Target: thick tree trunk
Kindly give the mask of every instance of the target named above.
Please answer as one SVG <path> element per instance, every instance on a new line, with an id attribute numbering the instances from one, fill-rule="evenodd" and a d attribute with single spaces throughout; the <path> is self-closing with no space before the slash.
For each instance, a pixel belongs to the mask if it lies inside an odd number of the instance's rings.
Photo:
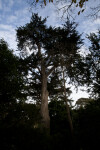
<path id="1" fill-rule="evenodd" d="M 45 69 L 43 69 L 42 72 L 42 82 L 41 97 L 41 111 L 42 123 L 42 127 L 48 129 L 50 129 L 50 120 L 48 106 L 48 97 L 47 82 L 47 77 L 45 71 Z"/>
<path id="2" fill-rule="evenodd" d="M 41 120 L 42 124 L 41 122 L 41 127 L 46 129 L 50 129 L 50 120 L 48 106 L 48 97 L 47 82 L 47 77 L 45 65 L 44 60 L 42 57 L 41 52 L 41 48 L 39 43 L 37 43 L 38 49 L 38 53 L 39 57 L 41 57 L 42 58 L 40 62 L 41 67 L 41 71 L 40 71 L 42 79 L 41 77 L 41 111 L 40 109 L 41 113 L 42 121 Z"/>

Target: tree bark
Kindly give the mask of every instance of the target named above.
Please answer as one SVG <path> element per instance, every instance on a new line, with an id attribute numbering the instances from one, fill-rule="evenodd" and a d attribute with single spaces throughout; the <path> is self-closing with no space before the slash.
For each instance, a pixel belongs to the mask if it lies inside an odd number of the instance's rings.
<path id="1" fill-rule="evenodd" d="M 48 106 L 48 96 L 49 94 L 47 88 L 47 77 L 48 77 L 46 73 L 46 70 L 44 60 L 42 57 L 41 52 L 41 48 L 40 43 L 37 43 L 38 49 L 38 54 L 40 58 L 41 56 L 41 59 L 39 63 L 41 67 L 41 71 L 39 68 L 39 70 L 41 74 L 41 111 L 40 109 L 42 121 L 41 122 L 41 128 L 48 129 L 49 131 L 50 127 L 50 120 Z"/>
<path id="2" fill-rule="evenodd" d="M 45 67 L 43 65 L 42 70 L 42 82 L 41 97 L 41 111 L 42 123 L 42 127 L 48 129 L 50 129 L 50 120 L 48 106 L 48 96 L 49 94 L 47 88 L 47 76 L 45 71 Z"/>
<path id="3" fill-rule="evenodd" d="M 74 140 L 74 134 L 72 121 L 70 113 L 70 110 L 68 105 L 68 101 L 66 93 L 65 79 L 64 71 L 63 69 L 63 82 L 64 86 L 63 84 L 64 91 L 64 95 L 65 97 L 66 107 L 67 115 L 69 126 L 72 139 L 72 144 Z"/>

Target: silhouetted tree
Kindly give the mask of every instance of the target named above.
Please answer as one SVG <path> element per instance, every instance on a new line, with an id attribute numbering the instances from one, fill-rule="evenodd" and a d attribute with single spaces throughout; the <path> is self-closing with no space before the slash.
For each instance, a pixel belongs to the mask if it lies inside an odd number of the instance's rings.
<path id="1" fill-rule="evenodd" d="M 91 86 L 90 89 L 91 93 L 93 97 L 98 99 L 99 97 L 100 99 L 100 31 L 98 31 L 97 35 L 96 33 L 92 33 L 89 35 L 88 36 L 89 41 L 90 39 L 91 45 L 89 48 L 89 52 L 90 52 L 87 57 L 87 63 L 88 67 L 90 74 L 89 72 L 89 77 L 90 77 L 88 81 L 89 81 Z"/>
<path id="2" fill-rule="evenodd" d="M 79 53 L 79 50 L 82 44 L 81 36 L 76 30 L 76 24 L 67 20 L 63 27 L 54 28 L 52 27 L 47 27 L 45 23 L 46 23 L 46 19 L 41 19 L 37 14 L 33 14 L 30 22 L 24 26 L 17 29 L 17 34 L 18 44 L 19 50 L 20 50 L 25 53 L 28 49 L 32 52 L 31 53 L 27 58 L 27 54 L 25 57 L 30 75 L 29 83 L 30 85 L 30 92 L 34 99 L 40 99 L 41 103 L 41 114 L 43 121 L 43 125 L 45 128 L 49 128 L 50 117 L 49 116 L 48 106 L 49 86 L 52 82 L 52 88 L 55 83 L 55 87 L 58 89 L 63 89 L 62 92 L 63 93 L 65 88 L 63 88 L 64 86 L 62 78 L 62 67 L 65 67 L 65 74 L 66 74 L 65 78 L 70 78 L 70 83 L 82 84 L 84 77 L 84 63 L 83 59 Z M 56 80 L 58 78 L 59 81 L 58 86 Z M 51 81 L 52 77 L 53 77 L 54 83 Z M 55 79 L 54 75 L 58 75 L 56 77 Z M 57 69 L 59 73 L 59 77 L 57 71 Z"/>
<path id="3" fill-rule="evenodd" d="M 20 99 L 20 100 L 25 98 L 24 95 L 26 93 L 21 92 L 24 90 L 24 80 L 21 72 L 21 68 L 22 68 L 20 63 L 20 59 L 16 56 L 13 54 L 12 49 L 11 51 L 8 47 L 8 45 L 2 38 L 0 41 L 0 103 L 12 102 L 17 100 Z"/>
<path id="4" fill-rule="evenodd" d="M 75 107 L 76 105 L 76 109 L 83 108 L 88 104 L 94 100 L 90 98 L 79 98 L 76 102 Z"/>
<path id="5" fill-rule="evenodd" d="M 85 106 L 84 108 L 80 107 L 78 110 L 74 110 L 73 114 L 74 122 L 75 120 L 74 125 L 74 126 L 76 134 L 77 142 L 78 142 L 77 144 L 79 145 L 80 149 L 88 150 L 93 149 L 97 149 L 99 145 L 99 141 L 100 127 L 100 116 L 99 118 L 100 112 L 100 100 L 94 101 L 94 100 L 92 101 Z M 93 138 L 94 137 L 96 138 Z"/>

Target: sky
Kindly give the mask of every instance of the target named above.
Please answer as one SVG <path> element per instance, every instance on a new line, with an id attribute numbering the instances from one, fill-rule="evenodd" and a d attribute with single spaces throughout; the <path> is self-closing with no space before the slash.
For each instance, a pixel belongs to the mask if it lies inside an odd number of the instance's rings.
<path id="1" fill-rule="evenodd" d="M 55 6 L 52 4 L 47 5 L 44 9 L 39 7 L 40 8 L 34 8 L 33 6 L 31 10 L 28 1 L 30 0 L 0 0 L 0 39 L 2 38 L 6 41 L 8 42 L 10 48 L 14 50 L 14 53 L 17 49 L 16 30 L 19 27 L 24 25 L 29 22 L 31 17 L 32 13 L 37 13 L 44 18 L 44 17 L 48 17 L 47 21 L 47 25 L 58 26 L 59 26 L 64 23 L 65 19 L 66 21 L 66 15 L 62 20 L 61 17 L 61 12 L 59 16 L 58 14 L 55 10 Z M 100 18 L 96 19 L 97 20 L 91 19 L 85 16 L 90 12 L 89 8 L 94 6 L 100 4 L 99 0 L 95 0 L 91 0 L 91 2 L 89 1 L 86 6 L 86 10 L 82 13 L 79 15 L 76 14 L 78 13 L 74 11 L 72 15 L 73 17 L 74 15 L 74 21 L 79 24 L 78 26 L 78 30 L 81 34 L 82 33 L 84 34 L 82 35 L 85 40 L 85 46 L 84 45 L 83 50 L 85 53 L 86 51 L 84 48 L 84 47 L 87 47 L 89 42 L 84 38 L 86 38 L 86 34 L 90 34 L 92 32 L 97 32 L 97 29 L 100 29 Z M 89 95 L 85 92 L 83 92 L 79 90 L 77 94 L 76 91 L 73 87 L 73 94 L 71 97 L 75 100 L 76 100 L 81 97 L 88 97 Z M 61 7 L 61 4 L 59 4 L 59 7 Z M 93 2 L 95 1 L 95 3 Z"/>

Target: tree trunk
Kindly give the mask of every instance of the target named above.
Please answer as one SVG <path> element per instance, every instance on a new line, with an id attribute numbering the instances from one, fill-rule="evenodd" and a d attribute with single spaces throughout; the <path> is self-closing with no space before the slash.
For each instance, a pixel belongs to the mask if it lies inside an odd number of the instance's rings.
<path id="1" fill-rule="evenodd" d="M 69 108 L 67 100 L 67 97 L 66 99 L 66 107 L 68 120 L 70 130 L 72 139 L 73 141 L 74 135 L 73 126 L 71 117 Z"/>
<path id="2" fill-rule="evenodd" d="M 47 77 L 45 72 L 45 68 L 43 66 L 42 71 L 42 82 L 41 97 L 41 112 L 42 122 L 42 126 L 43 128 L 50 129 L 50 120 L 48 106 L 48 93 L 49 95 L 47 88 Z"/>
<path id="3" fill-rule="evenodd" d="M 72 139 L 72 144 L 74 140 L 74 136 L 73 127 L 71 116 L 70 113 L 70 109 L 69 109 L 67 97 L 66 92 L 65 80 L 64 69 L 63 71 L 63 80 L 64 84 L 63 82 L 64 86 L 63 84 L 64 92 L 65 100 L 66 104 L 66 108 L 68 120 L 70 131 Z"/>
<path id="4" fill-rule="evenodd" d="M 47 88 L 47 78 L 45 65 L 44 60 L 42 57 L 41 52 L 41 48 L 39 43 L 37 43 L 38 49 L 38 53 L 39 57 L 41 57 L 42 58 L 40 62 L 41 69 L 40 73 L 41 71 L 41 78 L 42 76 L 41 81 L 41 108 L 40 112 L 41 110 L 41 114 L 42 120 L 41 127 L 45 129 L 50 129 L 50 120 L 48 106 L 48 93 L 49 95 Z"/>

